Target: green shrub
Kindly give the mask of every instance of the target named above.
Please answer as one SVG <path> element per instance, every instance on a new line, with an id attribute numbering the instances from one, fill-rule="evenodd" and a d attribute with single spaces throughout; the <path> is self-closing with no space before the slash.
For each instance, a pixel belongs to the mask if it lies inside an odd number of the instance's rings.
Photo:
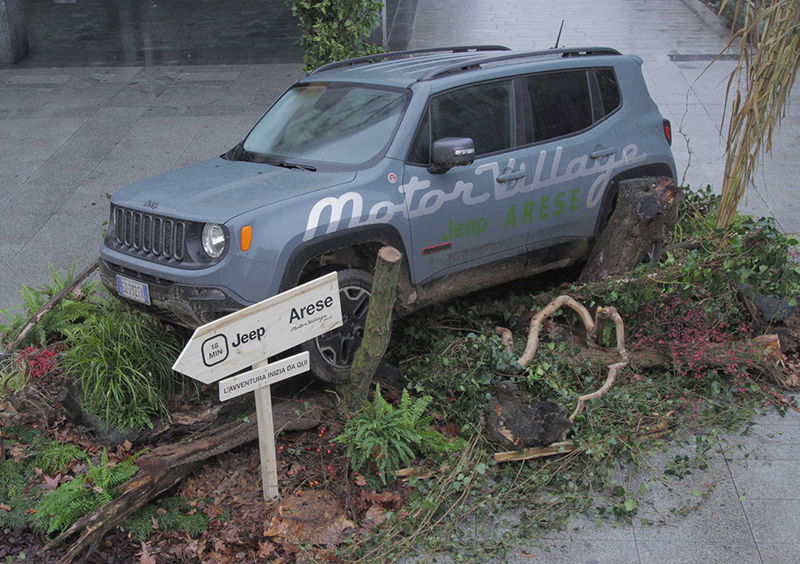
<path id="1" fill-rule="evenodd" d="M 457 449 L 458 445 L 449 442 L 439 433 L 429 428 L 431 418 L 423 416 L 431 400 L 429 396 L 413 399 L 405 389 L 400 404 L 395 408 L 383 398 L 378 384 L 375 391 L 374 401 L 357 412 L 345 425 L 343 434 L 338 437 L 338 441 L 347 446 L 347 456 L 353 469 L 358 470 L 371 477 L 373 463 L 378 472 L 381 482 L 393 481 L 396 472 L 419 455 L 437 452 L 444 452 Z"/>
<path id="2" fill-rule="evenodd" d="M 33 328 L 22 344 L 44 346 L 49 341 L 63 339 L 74 325 L 92 314 L 96 306 L 89 298 L 95 292 L 97 281 L 88 281 L 80 285 L 78 293 L 74 292 L 55 305 Z M 0 324 L 0 336 L 15 337 L 24 324 L 49 300 L 70 284 L 74 277 L 74 267 L 65 275 L 59 274 L 53 266 L 49 266 L 54 283 L 39 288 L 23 285 L 21 292 L 23 303 L 15 308 L 7 310 L 0 310 L 0 314 L 8 320 L 8 324 Z M 13 311 L 22 309 L 21 313 Z"/>
<path id="3" fill-rule="evenodd" d="M 173 392 L 178 380 L 171 368 L 183 345 L 176 334 L 165 329 L 157 320 L 129 309 L 120 304 L 110 302 L 107 308 L 70 330 L 71 347 L 65 353 L 64 366 L 68 374 L 76 379 L 81 387 L 83 408 L 122 430 L 152 427 L 152 417 L 166 413 L 166 401 Z"/>
<path id="4" fill-rule="evenodd" d="M 134 464 L 137 454 L 122 462 L 113 466 L 109 465 L 108 452 L 104 449 L 98 464 L 94 465 L 89 461 L 87 473 L 77 475 L 72 481 L 66 482 L 43 496 L 36 508 L 32 523 L 35 529 L 48 535 L 66 530 L 70 525 L 83 516 L 112 501 L 117 496 L 117 488 L 135 475 L 138 469 Z"/>
<path id="5" fill-rule="evenodd" d="M 290 0 L 292 13 L 298 18 L 302 34 L 302 44 L 305 50 L 304 56 L 305 68 L 308 72 L 328 62 L 381 52 L 383 48 L 369 43 L 370 34 L 379 25 L 382 5 L 381 0 Z"/>

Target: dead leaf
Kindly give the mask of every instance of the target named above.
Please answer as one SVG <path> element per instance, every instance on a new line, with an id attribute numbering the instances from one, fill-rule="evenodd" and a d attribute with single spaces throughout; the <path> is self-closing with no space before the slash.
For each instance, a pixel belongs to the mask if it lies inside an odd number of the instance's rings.
<path id="1" fill-rule="evenodd" d="M 367 498 L 376 503 L 386 506 L 394 506 L 402 504 L 403 500 L 403 496 L 393 491 L 387 491 L 379 493 L 372 491 L 365 494 Z"/>
<path id="2" fill-rule="evenodd" d="M 155 557 L 150 554 L 146 542 L 141 542 L 142 552 L 140 556 L 139 564 L 157 564 Z"/>
<path id="3" fill-rule="evenodd" d="M 269 541 L 259 542 L 259 547 L 256 555 L 260 560 L 267 559 L 274 553 L 277 547 L 273 542 Z"/>
<path id="4" fill-rule="evenodd" d="M 158 515 L 163 515 L 167 513 L 167 510 L 163 508 L 159 508 L 154 512 Z"/>
<path id="5" fill-rule="evenodd" d="M 152 528 L 155 530 L 159 530 L 159 523 L 157 519 L 155 517 L 151 516 L 151 518 Z"/>
<path id="6" fill-rule="evenodd" d="M 58 487 L 61 482 L 61 474 L 57 474 L 54 478 L 43 474 L 44 488 L 48 490 L 54 490 Z"/>
<path id="7" fill-rule="evenodd" d="M 12 457 L 15 462 L 19 462 L 25 458 L 26 458 L 25 449 L 19 446 L 14 446 L 8 449 L 8 454 Z"/>
<path id="8" fill-rule="evenodd" d="M 365 477 L 361 475 L 357 475 L 354 480 L 357 485 L 362 487 L 366 486 L 367 482 Z"/>
<path id="9" fill-rule="evenodd" d="M 346 518 L 343 504 L 328 490 L 320 490 L 314 491 L 308 490 L 301 495 L 291 496 L 281 501 L 267 528 L 264 532 L 264 536 L 280 538 L 284 543 L 303 544 L 315 544 L 334 545 L 339 543 L 342 538 L 343 531 L 354 526 L 352 522 Z"/>
<path id="10" fill-rule="evenodd" d="M 365 515 L 365 522 L 369 523 L 373 527 L 380 525 L 386 521 L 386 509 L 381 505 L 376 503 L 370 507 L 367 511 Z"/>
<path id="11" fill-rule="evenodd" d="M 11 511 L 11 507 L 8 505 L 0 503 L 0 510 L 7 511 Z"/>

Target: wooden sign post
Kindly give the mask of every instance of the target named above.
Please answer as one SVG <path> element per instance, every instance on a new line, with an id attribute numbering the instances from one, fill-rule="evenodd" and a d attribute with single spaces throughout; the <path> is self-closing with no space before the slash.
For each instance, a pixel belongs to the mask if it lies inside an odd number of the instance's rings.
<path id="1" fill-rule="evenodd" d="M 342 325 L 342 319 L 337 274 L 333 272 L 207 324 L 197 328 L 174 364 L 173 369 L 205 384 L 210 384 L 247 367 L 251 369 L 219 382 L 219 398 L 224 401 L 252 391 L 255 395 L 261 464 L 263 496 L 267 500 L 275 499 L 279 496 L 270 385 L 310 370 L 308 351 L 271 363 L 266 362 L 268 358 L 327 332 Z"/>

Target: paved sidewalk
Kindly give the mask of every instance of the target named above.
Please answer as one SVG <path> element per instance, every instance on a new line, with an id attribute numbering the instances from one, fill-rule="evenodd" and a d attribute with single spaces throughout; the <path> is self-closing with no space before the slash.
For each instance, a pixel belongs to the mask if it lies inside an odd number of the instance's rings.
<path id="1" fill-rule="evenodd" d="M 38 285 L 49 281 L 48 263 L 59 269 L 86 265 L 96 258 L 108 207 L 107 194 L 128 183 L 221 153 L 240 139 L 269 103 L 303 72 L 285 28 L 265 28 L 259 65 L 234 37 L 231 44 L 212 34 L 238 34 L 240 27 L 216 26 L 215 19 L 199 8 L 197 26 L 187 26 L 187 44 L 151 41 L 164 17 L 143 18 L 128 35 L 99 35 L 93 23 L 74 16 L 38 23 L 44 31 L 58 28 L 65 54 L 0 69 L 0 310 L 18 303 L 21 283 Z M 566 18 L 561 45 L 607 45 L 642 56 L 650 91 L 676 131 L 674 149 L 682 176 L 692 185 L 721 185 L 724 146 L 717 133 L 723 110 L 725 78 L 733 63 L 720 60 L 700 77 L 709 60 L 727 43 L 727 30 L 699 0 L 419 0 L 409 47 L 475 43 L 504 43 L 516 49 L 539 49 L 552 47 L 562 18 Z M 783 419 L 771 414 L 760 419 L 750 436 L 736 440 L 743 448 L 715 449 L 708 471 L 696 471 L 682 481 L 663 480 L 663 466 L 681 451 L 653 455 L 653 469 L 629 479 L 650 482 L 652 503 L 642 506 L 631 526 L 611 528 L 577 518 L 569 528 L 525 549 L 540 562 L 800 562 L 800 415 L 792 413 Z M 800 90 L 796 87 L 774 150 L 756 176 L 757 187 L 749 194 L 745 209 L 760 214 L 773 214 L 787 232 L 800 232 L 800 210 L 795 192 L 800 172 Z M 57 7 L 67 15 L 71 6 L 88 7 L 87 14 L 113 5 L 118 11 L 106 13 L 109 22 L 123 23 L 121 8 L 156 10 L 161 3 L 89 0 Z M 707 498 L 695 508 L 679 506 L 696 491 Z M 54 8 L 49 0 L 28 0 L 37 11 Z M 76 41 L 80 35 L 98 48 L 85 52 Z M 413 12 L 413 1 L 400 0 L 398 13 Z M 206 38 L 215 48 L 202 49 Z M 279 11 L 282 0 L 269 4 Z"/>

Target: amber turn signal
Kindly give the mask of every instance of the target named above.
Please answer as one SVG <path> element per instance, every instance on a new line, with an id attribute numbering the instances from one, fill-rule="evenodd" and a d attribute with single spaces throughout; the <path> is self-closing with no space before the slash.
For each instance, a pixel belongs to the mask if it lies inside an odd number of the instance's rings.
<path id="1" fill-rule="evenodd" d="M 240 237 L 240 247 L 241 251 L 248 251 L 251 245 L 252 241 L 252 226 L 247 225 L 241 228 Z"/>

